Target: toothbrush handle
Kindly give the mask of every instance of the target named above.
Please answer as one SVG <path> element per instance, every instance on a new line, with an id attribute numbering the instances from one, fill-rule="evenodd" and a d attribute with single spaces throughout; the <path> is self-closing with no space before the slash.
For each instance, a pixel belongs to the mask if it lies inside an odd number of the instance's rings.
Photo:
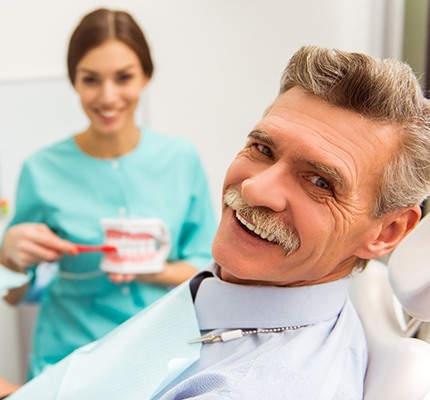
<path id="1" fill-rule="evenodd" d="M 101 252 L 105 253 L 110 252 L 117 252 L 117 248 L 115 246 L 107 245 L 89 245 L 77 244 L 76 247 L 79 253 L 92 252 Z"/>

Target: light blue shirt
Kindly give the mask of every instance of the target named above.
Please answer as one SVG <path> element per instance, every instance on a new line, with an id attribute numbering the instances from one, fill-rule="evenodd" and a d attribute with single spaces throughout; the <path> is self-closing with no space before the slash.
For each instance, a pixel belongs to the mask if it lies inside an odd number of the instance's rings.
<path id="1" fill-rule="evenodd" d="M 361 324 L 347 296 L 348 279 L 308 287 L 288 288 L 237 285 L 224 282 L 216 277 L 208 277 L 201 282 L 193 305 L 189 285 L 185 283 L 98 341 L 82 347 L 32 380 L 11 396 L 11 400 L 94 400 L 205 399 L 211 399 L 338 400 L 362 399 L 367 357 L 366 345 Z M 305 324 L 299 329 L 275 333 L 250 334 L 238 339 L 210 344 L 189 344 L 189 340 L 214 329 L 218 333 L 235 328 L 274 328 Z M 191 282 L 192 289 L 198 281 L 198 275 Z"/>
<path id="2" fill-rule="evenodd" d="M 132 152 L 114 159 L 99 159 L 88 156 L 80 150 L 72 137 L 43 149 L 27 159 L 23 167 L 18 187 L 15 215 L 10 225 L 26 222 L 45 223 L 61 237 L 76 243 L 101 244 L 105 240 L 99 219 L 123 216 L 128 217 L 160 217 L 170 229 L 171 247 L 168 261 L 186 261 L 201 268 L 206 267 L 211 261 L 211 245 L 216 226 L 206 177 L 195 147 L 184 139 L 161 135 L 145 127 L 138 145 Z M 112 283 L 99 267 L 101 254 L 85 253 L 77 256 L 66 256 L 59 260 L 59 270 L 42 297 L 31 353 L 31 376 L 37 375 L 45 366 L 54 364 L 77 348 L 98 339 L 167 293 L 168 288 L 159 286 L 134 282 L 117 285 Z"/>
<path id="3" fill-rule="evenodd" d="M 306 327 L 277 333 L 250 334 L 235 340 L 202 345 L 201 358 L 169 385 L 157 399 L 167 400 L 191 398 L 212 399 L 261 399 L 346 400 L 363 398 L 363 385 L 367 362 L 367 351 L 365 338 L 361 323 L 347 295 L 349 280 L 345 279 L 324 284 L 310 286 L 289 288 L 237 285 L 224 282 L 216 277 L 204 279 L 200 285 L 195 301 L 196 314 L 202 334 L 212 331 L 216 333 L 239 328 L 274 328 L 301 325 Z"/>

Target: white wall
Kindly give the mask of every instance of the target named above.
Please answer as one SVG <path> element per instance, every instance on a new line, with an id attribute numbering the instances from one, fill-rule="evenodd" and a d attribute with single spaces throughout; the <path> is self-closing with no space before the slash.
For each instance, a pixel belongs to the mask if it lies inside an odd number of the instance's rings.
<path id="1" fill-rule="evenodd" d="M 365 52 L 377 56 L 399 56 L 401 47 L 403 0 L 127 0 L 102 2 L 93 0 L 18 0 L 10 1 L 0 0 L 0 110 L 11 110 L 0 117 L 0 146 L 0 196 L 13 200 L 17 175 L 22 159 L 41 146 L 70 134 L 85 121 L 79 110 L 77 100 L 65 82 L 65 57 L 68 38 L 81 16 L 94 8 L 105 6 L 124 9 L 131 12 L 142 26 L 150 42 L 156 67 L 156 74 L 145 96 L 143 109 L 144 119 L 154 128 L 164 132 L 189 138 L 197 145 L 207 170 L 216 207 L 219 213 L 222 180 L 228 164 L 244 143 L 247 134 L 277 93 L 280 75 L 292 53 L 302 44 L 315 44 Z M 36 98 L 16 94 L 23 84 L 28 91 L 34 83 L 37 87 Z M 9 317 L 0 311 L 1 325 Z M 0 355 L 0 368 L 4 359 Z"/>
<path id="2" fill-rule="evenodd" d="M 18 331 L 18 325 L 19 315 L 13 307 L 0 300 L 0 377 L 5 377 L 14 383 L 18 383 L 22 381 L 23 377 L 22 371 L 25 369 L 23 351 L 22 353 L 21 337 Z"/>
<path id="3" fill-rule="evenodd" d="M 131 12 L 142 25 L 151 45 L 156 67 L 156 74 L 146 94 L 148 98 L 147 122 L 154 128 L 164 132 L 189 138 L 196 143 L 207 168 L 215 204 L 219 207 L 220 191 L 225 169 L 243 143 L 247 133 L 276 94 L 281 73 L 289 57 L 302 44 L 316 44 L 366 52 L 378 56 L 384 56 L 387 50 L 394 56 L 400 47 L 395 32 L 401 32 L 401 21 L 402 0 L 175 0 L 152 1 L 146 0 L 101 1 L 89 0 L 39 0 L 16 0 L 9 2 L 2 0 L 0 15 L 0 46 L 2 53 L 0 68 L 0 85 L 24 85 L 23 81 L 40 83 L 44 80 L 62 79 L 65 86 L 65 57 L 68 38 L 82 15 L 99 6 L 119 7 Z M 0 130 L 0 196 L 13 200 L 17 171 L 23 158 L 39 147 L 70 134 L 84 117 L 80 115 L 60 128 L 53 121 L 61 114 L 59 109 L 46 106 L 56 100 L 51 92 L 40 91 L 36 99 L 15 99 L 7 105 L 16 108 L 20 112 L 2 114 L 12 122 Z M 72 90 L 66 89 L 71 93 L 67 104 L 78 111 L 77 100 L 73 97 Z M 38 134 L 31 130 L 32 123 L 48 127 Z M 17 136 L 25 138 L 16 146 Z"/>

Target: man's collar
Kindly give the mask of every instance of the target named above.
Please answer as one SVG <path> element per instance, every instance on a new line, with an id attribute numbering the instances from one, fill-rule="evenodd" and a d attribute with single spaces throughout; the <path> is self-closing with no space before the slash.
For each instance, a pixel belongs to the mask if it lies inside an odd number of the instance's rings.
<path id="1" fill-rule="evenodd" d="M 199 325 L 201 330 L 245 328 L 268 328 L 298 325 L 308 325 L 328 320 L 337 316 L 345 303 L 347 296 L 349 279 L 347 278 L 323 284 L 299 287 L 248 286 L 229 283 L 221 280 L 216 273 L 218 267 L 214 264 L 210 270 L 212 273 L 204 271 L 191 280 L 191 287 L 195 287 L 200 283 L 195 298 L 195 307 Z"/>

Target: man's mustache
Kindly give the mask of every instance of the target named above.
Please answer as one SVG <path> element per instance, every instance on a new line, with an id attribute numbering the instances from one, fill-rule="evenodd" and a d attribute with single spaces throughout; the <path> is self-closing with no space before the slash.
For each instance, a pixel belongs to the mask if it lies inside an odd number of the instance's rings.
<path id="1" fill-rule="evenodd" d="M 224 204 L 230 207 L 234 210 L 241 216 L 256 226 L 256 230 L 258 229 L 267 234 L 267 237 L 274 236 L 272 241 L 282 246 L 286 251 L 286 255 L 289 255 L 296 251 L 300 246 L 300 239 L 296 230 L 278 219 L 270 209 L 263 207 L 253 207 L 246 204 L 242 198 L 240 191 L 236 188 L 232 187 L 228 187 L 225 192 L 223 198 Z"/>

